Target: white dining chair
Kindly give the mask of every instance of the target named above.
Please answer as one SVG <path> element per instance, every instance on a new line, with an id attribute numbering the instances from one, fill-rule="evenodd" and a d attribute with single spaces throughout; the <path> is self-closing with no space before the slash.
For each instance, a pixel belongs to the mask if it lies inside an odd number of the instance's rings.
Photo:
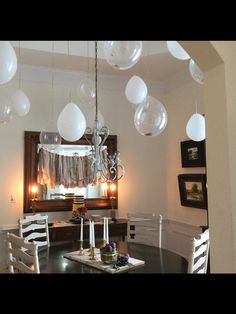
<path id="1" fill-rule="evenodd" d="M 38 254 L 38 245 L 34 241 L 30 242 L 26 242 L 25 239 L 16 235 L 11 233 L 7 233 L 7 247 L 8 265 L 9 273 L 40 273 Z"/>
<path id="2" fill-rule="evenodd" d="M 202 233 L 197 235 L 198 236 L 193 237 L 192 242 L 191 250 L 188 262 L 188 273 L 206 273 L 207 271 L 207 267 L 209 251 L 210 242 L 209 235 L 209 228 Z"/>

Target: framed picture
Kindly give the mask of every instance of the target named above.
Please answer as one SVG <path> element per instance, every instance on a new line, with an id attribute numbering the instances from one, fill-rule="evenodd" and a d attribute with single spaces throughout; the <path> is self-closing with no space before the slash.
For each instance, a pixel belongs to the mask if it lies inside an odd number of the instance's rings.
<path id="1" fill-rule="evenodd" d="M 205 140 L 203 141 L 197 142 L 190 140 L 186 141 L 182 141 L 181 144 L 181 155 L 182 167 L 205 167 L 206 165 L 205 152 Z"/>
<path id="2" fill-rule="evenodd" d="M 181 205 L 184 206 L 198 208 L 207 209 L 207 200 L 206 179 L 206 175 L 204 174 L 180 174 L 179 176 L 178 174 L 178 179 L 180 195 Z"/>

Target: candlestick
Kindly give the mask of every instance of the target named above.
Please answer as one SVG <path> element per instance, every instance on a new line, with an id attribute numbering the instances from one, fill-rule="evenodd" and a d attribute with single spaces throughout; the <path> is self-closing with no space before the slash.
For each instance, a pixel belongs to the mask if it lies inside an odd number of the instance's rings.
<path id="1" fill-rule="evenodd" d="M 80 240 L 83 241 L 83 218 L 81 218 L 80 232 Z"/>
<path id="2" fill-rule="evenodd" d="M 80 250 L 79 254 L 80 256 L 84 255 L 83 246 L 83 240 L 80 240 Z"/>

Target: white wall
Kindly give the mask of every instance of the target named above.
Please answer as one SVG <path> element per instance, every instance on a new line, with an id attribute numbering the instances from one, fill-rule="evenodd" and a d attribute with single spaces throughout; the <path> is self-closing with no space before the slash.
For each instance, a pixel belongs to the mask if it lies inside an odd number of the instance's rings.
<path id="1" fill-rule="evenodd" d="M 203 209 L 180 206 L 180 197 L 178 183 L 178 175 L 188 173 L 205 173 L 205 167 L 186 168 L 182 168 L 181 163 L 181 156 L 180 141 L 190 140 L 189 139 L 186 134 L 186 125 L 191 115 L 196 113 L 195 100 L 197 100 L 198 113 L 204 114 L 203 87 L 194 81 L 191 82 L 173 90 L 167 94 L 165 99 L 168 110 L 168 135 L 166 156 L 167 170 L 167 183 L 166 187 L 168 196 L 168 218 L 174 220 L 198 226 L 207 224 L 207 211 Z"/>
<path id="2" fill-rule="evenodd" d="M 124 93 L 124 86 L 128 79 L 124 80 L 123 85 L 118 82 L 112 83 L 109 78 L 104 78 L 102 84 L 99 76 L 100 87 L 98 93 L 99 108 L 104 117 L 111 134 L 118 134 L 118 146 L 126 171 L 126 175 L 119 183 L 119 216 L 124 217 L 127 211 L 145 211 L 149 212 L 158 211 L 164 213 L 167 207 L 165 175 L 166 163 L 165 153 L 166 133 L 154 138 L 146 138 L 140 135 L 135 129 L 133 121 L 134 113 L 134 107 L 126 99 Z M 9 123 L 0 125 L 0 139 L 1 143 L 0 168 L 1 177 L 0 186 L 0 226 L 5 227 L 14 227 L 18 220 L 23 214 L 23 189 L 24 131 L 39 131 L 50 123 L 52 98 L 51 75 L 46 69 L 39 69 L 27 66 L 22 69 L 22 88 L 28 96 L 31 102 L 31 110 L 25 117 L 15 118 Z M 55 97 L 54 103 L 55 107 L 53 120 L 55 125 L 59 113 L 68 101 L 69 87 L 71 86 L 72 99 L 79 105 L 79 98 L 76 92 L 76 85 L 81 78 L 81 74 L 56 72 L 55 77 L 54 91 Z M 11 82 L 0 87 L 0 94 L 10 95 L 18 86 L 17 75 Z M 57 213 L 49 216 L 53 219 L 68 219 L 68 213 Z M 86 116 L 91 106 L 80 103 L 80 107 Z M 15 203 L 10 203 L 11 194 L 14 199 Z M 154 97 L 159 95 L 152 92 Z"/>

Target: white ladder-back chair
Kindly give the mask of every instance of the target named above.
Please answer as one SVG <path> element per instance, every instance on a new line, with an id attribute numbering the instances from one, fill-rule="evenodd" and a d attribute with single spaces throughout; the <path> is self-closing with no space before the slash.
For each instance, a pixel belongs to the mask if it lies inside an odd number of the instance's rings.
<path id="1" fill-rule="evenodd" d="M 209 230 L 207 229 L 202 233 L 193 238 L 192 242 L 191 253 L 189 258 L 188 267 L 188 273 L 206 273 L 207 271 L 207 267 L 209 251 L 210 240 L 209 239 Z"/>
<path id="2" fill-rule="evenodd" d="M 127 242 L 144 244 L 161 248 L 162 246 L 162 215 L 160 215 L 156 216 L 152 214 L 140 213 L 129 213 L 127 214 L 128 218 L 128 220 L 127 227 L 128 225 L 127 236 Z"/>
<path id="3" fill-rule="evenodd" d="M 48 224 L 48 215 L 44 215 L 36 214 L 37 215 L 27 216 L 23 219 L 19 219 L 19 233 L 20 237 L 26 238 L 24 239 L 29 242 L 33 240 L 37 243 L 38 247 L 45 246 L 49 247 L 50 245 L 49 235 Z"/>
<path id="4" fill-rule="evenodd" d="M 25 242 L 24 238 L 16 236 L 15 234 L 7 233 L 7 238 L 8 260 L 8 265 L 9 273 L 40 273 L 39 265 L 38 252 L 38 248 L 37 244 L 33 241 L 34 242 Z"/>

